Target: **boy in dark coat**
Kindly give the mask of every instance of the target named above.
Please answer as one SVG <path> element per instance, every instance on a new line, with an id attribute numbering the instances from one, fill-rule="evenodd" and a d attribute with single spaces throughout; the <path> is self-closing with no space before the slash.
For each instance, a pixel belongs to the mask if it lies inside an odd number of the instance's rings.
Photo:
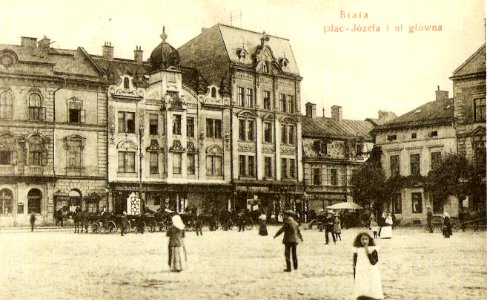
<path id="1" fill-rule="evenodd" d="M 325 221 L 325 236 L 326 244 L 330 243 L 329 242 L 329 234 L 331 234 L 333 241 L 336 245 L 336 239 L 334 233 L 335 220 L 334 219 L 334 212 L 332 211 L 328 211 Z"/>
<path id="2" fill-rule="evenodd" d="M 295 270 L 298 270 L 297 246 L 301 240 L 302 243 L 303 238 L 300 232 L 298 224 L 292 217 L 293 211 L 286 211 L 284 217 L 284 224 L 277 232 L 274 237 L 275 238 L 284 232 L 283 243 L 285 246 L 285 253 L 286 267 L 285 272 L 291 272 L 291 264 L 290 257 L 292 251 L 293 265 Z"/>

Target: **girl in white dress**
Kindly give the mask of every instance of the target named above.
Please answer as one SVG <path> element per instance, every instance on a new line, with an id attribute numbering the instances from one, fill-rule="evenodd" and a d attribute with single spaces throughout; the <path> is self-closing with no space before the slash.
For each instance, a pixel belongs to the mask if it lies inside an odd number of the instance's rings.
<path id="1" fill-rule="evenodd" d="M 354 269 L 354 299 L 382 299 L 384 298 L 379 270 L 377 265 L 378 261 L 378 257 L 377 248 L 372 237 L 368 233 L 362 232 L 356 237 L 353 245 L 354 247 L 353 263 Z"/>

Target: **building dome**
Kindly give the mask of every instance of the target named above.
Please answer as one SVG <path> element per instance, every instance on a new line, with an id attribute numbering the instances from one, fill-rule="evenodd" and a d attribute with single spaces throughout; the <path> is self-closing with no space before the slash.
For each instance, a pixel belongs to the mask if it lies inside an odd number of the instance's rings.
<path id="1" fill-rule="evenodd" d="M 178 53 L 176 49 L 166 42 L 167 36 L 165 32 L 165 28 L 163 26 L 163 31 L 161 35 L 162 42 L 153 50 L 150 56 L 149 60 L 151 64 L 153 70 L 157 70 L 166 69 L 170 67 L 178 67 L 180 62 L 180 58 Z"/>

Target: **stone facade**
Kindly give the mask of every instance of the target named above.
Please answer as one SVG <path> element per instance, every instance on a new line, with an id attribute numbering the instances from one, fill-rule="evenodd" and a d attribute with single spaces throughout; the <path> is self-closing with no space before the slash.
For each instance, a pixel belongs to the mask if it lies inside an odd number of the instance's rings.
<path id="1" fill-rule="evenodd" d="M 37 214 L 37 224 L 52 224 L 54 210 L 61 207 L 68 209 L 73 204 L 69 197 L 76 200 L 76 205 L 87 208 L 86 200 L 91 193 L 95 193 L 89 198 L 101 198 L 104 188 L 92 189 L 96 186 L 106 186 L 106 138 L 106 120 L 103 112 L 106 106 L 106 92 L 107 84 L 101 79 L 95 67 L 87 61 L 86 52 L 81 48 L 74 50 L 62 50 L 49 47 L 49 40 L 45 38 L 37 43 L 36 39 L 23 37 L 21 46 L 11 45 L 0 45 L 0 154 L 0 225 L 28 225 L 30 212 Z M 67 180 L 74 184 L 66 184 Z"/>

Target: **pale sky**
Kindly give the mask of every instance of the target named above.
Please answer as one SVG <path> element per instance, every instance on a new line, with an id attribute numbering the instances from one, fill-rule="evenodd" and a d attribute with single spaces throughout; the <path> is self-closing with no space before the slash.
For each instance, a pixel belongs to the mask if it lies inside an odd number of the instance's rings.
<path id="1" fill-rule="evenodd" d="M 322 108 L 326 109 L 326 116 L 330 116 L 330 106 L 342 105 L 344 118 L 355 119 L 376 118 L 378 109 L 392 111 L 399 115 L 433 99 L 438 85 L 452 94 L 452 82 L 448 79 L 454 70 L 485 42 L 484 20 L 485 16 L 485 2 L 481 0 L 329 0 L 288 1 L 278 0 L 256 1 L 181 0 L 125 1 L 120 0 L 36 1 L 2 0 L 2 9 L 0 13 L 0 44 L 20 44 L 20 36 L 30 36 L 40 38 L 45 35 L 55 42 L 52 47 L 71 49 L 81 46 L 93 54 L 101 54 L 101 47 L 104 41 L 110 41 L 114 47 L 115 57 L 132 58 L 135 45 L 142 45 L 145 60 L 160 41 L 159 35 L 164 24 L 169 37 L 167 41 L 177 48 L 201 32 L 201 27 L 209 27 L 218 22 L 230 25 L 230 14 L 234 15 L 232 25 L 289 39 L 302 77 L 301 93 L 302 105 L 309 101 L 317 104 L 318 115 L 322 116 Z M 352 28 L 354 24 L 380 26 L 380 32 L 359 32 L 325 33 L 325 28 L 332 25 Z M 442 26 L 442 31 L 409 33 L 409 27 L 415 24 L 419 27 L 431 25 Z M 352 13 L 367 13 L 368 19 L 341 19 L 341 10 Z M 403 32 L 394 32 L 394 26 L 403 24 Z"/>

